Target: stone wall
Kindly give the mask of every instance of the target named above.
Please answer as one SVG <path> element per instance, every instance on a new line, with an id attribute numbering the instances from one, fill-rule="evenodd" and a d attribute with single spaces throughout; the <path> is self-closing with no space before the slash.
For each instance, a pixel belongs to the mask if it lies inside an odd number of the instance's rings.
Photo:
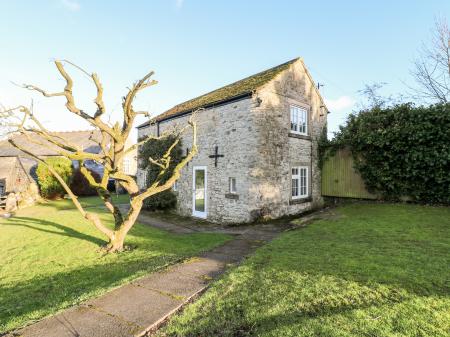
<path id="1" fill-rule="evenodd" d="M 327 120 L 327 111 L 319 94 L 302 61 L 298 61 L 286 71 L 280 74 L 256 93 L 261 102 L 259 107 L 254 108 L 255 126 L 257 128 L 259 165 L 251 171 L 253 204 L 259 209 L 270 217 L 295 214 L 314 208 L 322 206 L 323 202 L 320 185 L 321 181 L 320 171 L 318 167 L 317 141 Z M 309 166 L 310 181 L 309 188 L 309 198 L 295 200 L 291 200 L 291 170 L 292 166 Z M 309 123 L 307 137 L 290 133 L 290 105 L 296 105 L 304 108 L 308 111 Z"/>
<path id="2" fill-rule="evenodd" d="M 207 166 L 207 220 L 226 223 L 235 223 L 252 221 L 249 210 L 253 207 L 248 203 L 251 199 L 249 194 L 250 190 L 250 183 L 248 179 L 249 169 L 257 163 L 256 140 L 253 126 L 252 108 L 254 104 L 253 99 L 247 98 L 225 105 L 197 112 L 198 130 L 198 155 L 182 171 L 182 175 L 178 182 L 178 212 L 183 215 L 191 216 L 193 199 L 192 186 L 193 166 Z M 160 123 L 160 133 L 177 125 L 182 126 L 186 125 L 189 116 L 186 116 Z M 236 178 L 237 184 L 237 192 L 234 196 L 229 194 L 228 186 L 230 177 Z M 139 129 L 139 138 L 150 133 L 156 134 L 156 125 Z M 192 140 L 192 135 L 189 131 L 183 138 L 183 150 L 191 148 Z M 214 165 L 215 160 L 208 156 L 214 154 L 215 146 L 218 146 L 218 154 L 224 154 L 224 158 L 218 158 L 218 166 Z M 138 185 L 144 187 L 145 178 L 142 171 L 138 171 Z"/>

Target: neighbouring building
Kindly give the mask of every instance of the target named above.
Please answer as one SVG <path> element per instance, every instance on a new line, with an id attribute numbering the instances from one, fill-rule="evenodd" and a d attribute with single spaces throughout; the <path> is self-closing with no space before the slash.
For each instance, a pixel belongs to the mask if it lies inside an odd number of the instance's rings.
<path id="1" fill-rule="evenodd" d="M 35 182 L 31 174 L 31 168 L 33 164 L 26 158 L 21 158 L 12 156 L 14 157 L 0 157 L 0 196 L 6 195 L 10 193 L 17 193 L 25 191 L 29 186 L 30 184 L 34 184 Z"/>
<path id="2" fill-rule="evenodd" d="M 124 155 L 123 161 L 122 166 L 123 164 L 123 172 L 128 175 L 134 176 L 135 177 L 137 173 L 137 156 L 138 154 L 137 149 L 133 149 L 135 150 L 130 151 Z M 127 149 L 131 147 L 134 143 L 131 138 L 128 138 L 125 145 L 125 149 Z"/>
<path id="3" fill-rule="evenodd" d="M 35 183 L 36 178 L 35 171 L 37 166 L 37 162 L 34 158 L 30 157 L 10 144 L 6 139 L 0 142 L 0 195 L 15 192 L 20 192 L 27 188 L 30 183 Z M 92 153 L 98 153 L 102 150 L 99 145 L 101 138 L 100 132 L 95 130 L 89 130 L 85 131 L 52 132 L 51 135 L 64 141 L 68 144 L 74 144 L 86 151 Z M 56 147 L 42 139 L 37 139 L 41 142 L 44 142 L 45 146 L 30 142 L 22 135 L 13 136 L 15 142 L 39 157 L 44 158 L 60 156 Z M 124 159 L 123 165 L 126 174 L 136 176 L 137 164 L 136 152 L 130 152 Z M 97 173 L 101 176 L 103 175 L 103 166 L 93 160 L 86 160 L 84 164 L 88 169 Z M 129 141 L 126 146 L 131 146 L 133 142 Z M 77 167 L 78 162 L 73 162 L 74 167 Z"/>
<path id="4" fill-rule="evenodd" d="M 181 177 L 173 187 L 177 195 L 177 213 L 207 219 L 212 222 L 233 223 L 250 222 L 260 218 L 273 218 L 300 213 L 322 205 L 317 149 L 319 137 L 326 126 L 328 110 L 302 59 L 298 58 L 175 106 L 150 121 L 138 126 L 138 138 L 151 134 L 157 135 L 177 124 L 184 126 L 193 112 L 197 111 L 199 154 L 183 169 Z M 137 180 L 140 187 L 145 188 L 145 171 L 138 170 Z M 183 148 L 190 149 L 192 140 L 191 135 L 186 134 L 183 139 Z"/>

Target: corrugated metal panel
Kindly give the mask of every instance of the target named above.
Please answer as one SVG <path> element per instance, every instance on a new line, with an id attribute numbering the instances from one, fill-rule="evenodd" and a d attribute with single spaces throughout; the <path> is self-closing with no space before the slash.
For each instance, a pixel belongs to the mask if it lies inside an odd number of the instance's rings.
<path id="1" fill-rule="evenodd" d="M 332 156 L 325 160 L 322 170 L 322 195 L 327 196 L 342 197 L 368 199 L 376 199 L 377 196 L 367 191 L 364 182 L 358 172 L 354 169 L 352 156 L 349 150 L 345 149 L 340 149 Z"/>

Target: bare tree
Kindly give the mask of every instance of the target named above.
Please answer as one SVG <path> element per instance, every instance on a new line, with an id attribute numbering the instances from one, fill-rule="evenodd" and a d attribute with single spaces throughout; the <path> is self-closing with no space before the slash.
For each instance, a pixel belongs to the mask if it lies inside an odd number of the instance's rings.
<path id="1" fill-rule="evenodd" d="M 36 144 L 57 149 L 57 153 L 73 161 L 78 161 L 81 172 L 96 189 L 105 206 L 114 217 L 115 227 L 111 229 L 103 223 L 97 214 L 86 211 L 68 186 L 54 168 L 25 146 L 10 138 L 9 142 L 21 151 L 47 166 L 49 170 L 61 184 L 82 216 L 91 222 L 108 239 L 107 252 L 123 251 L 125 237 L 135 223 L 143 205 L 144 199 L 170 188 L 180 176 L 180 170 L 197 154 L 196 129 L 194 113 L 189 120 L 188 124 L 181 128 L 175 128 L 158 136 L 150 135 L 128 148 L 125 148 L 126 141 L 130 135 L 136 117 L 141 114 L 150 115 L 146 112 L 136 111 L 132 105 L 139 91 L 158 83 L 151 78 L 154 72 L 150 72 L 131 86 L 123 100 L 122 105 L 123 121 L 112 124 L 102 120 L 106 110 L 103 98 L 103 87 L 96 73 L 90 74 L 69 62 L 65 62 L 88 74 L 95 86 L 97 95 L 94 100 L 97 108 L 93 114 L 88 114 L 77 106 L 72 92 L 73 82 L 71 76 L 67 73 L 62 61 L 55 61 L 56 66 L 66 83 L 64 90 L 60 92 L 50 93 L 34 85 L 23 85 L 27 89 L 36 91 L 46 97 L 62 96 L 67 101 L 65 105 L 68 111 L 85 120 L 96 130 L 101 134 L 101 140 L 92 140 L 97 142 L 101 150 L 98 154 L 86 152 L 76 144 L 72 144 L 66 140 L 56 136 L 46 129 L 33 113 L 33 110 L 25 106 L 19 106 L 9 109 L 1 109 L 0 114 L 2 124 L 6 127 L 13 128 L 15 134 L 23 135 L 29 144 Z M 149 158 L 150 162 L 159 168 L 159 174 L 146 190 L 140 190 L 134 178 L 124 172 L 122 164 L 124 156 L 146 142 L 166 137 L 170 134 L 175 134 L 175 140 L 161 158 Z M 171 160 L 171 152 L 181 140 L 182 136 L 189 128 L 192 132 L 192 146 L 189 152 L 180 163 L 176 165 L 167 180 L 163 178 L 168 171 Z M 115 179 L 128 193 L 130 197 L 130 208 L 125 214 L 115 205 L 107 188 L 109 179 Z M 105 168 L 101 182 L 96 182 L 89 170 L 84 167 L 84 161 L 94 160 Z"/>
<path id="2" fill-rule="evenodd" d="M 385 82 L 374 82 L 370 84 L 365 84 L 364 88 L 357 91 L 364 99 L 358 103 L 357 102 L 357 107 L 361 110 L 370 110 L 376 108 L 382 109 L 387 108 L 400 104 L 405 101 L 404 96 L 400 94 L 394 95 L 395 94 L 384 95 L 379 92 L 389 84 Z"/>
<path id="3" fill-rule="evenodd" d="M 450 101 L 450 30 L 447 21 L 443 18 L 436 20 L 432 39 L 430 45 L 424 44 L 420 51 L 420 55 L 414 64 L 414 68 L 411 73 L 417 84 L 417 88 L 412 88 L 416 97 L 429 101 L 446 103 Z"/>

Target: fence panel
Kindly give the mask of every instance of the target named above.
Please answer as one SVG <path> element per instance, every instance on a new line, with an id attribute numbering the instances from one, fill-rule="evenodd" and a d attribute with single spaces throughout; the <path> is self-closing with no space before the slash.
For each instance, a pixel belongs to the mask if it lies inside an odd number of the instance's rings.
<path id="1" fill-rule="evenodd" d="M 354 161 L 350 152 L 348 149 L 340 149 L 332 156 L 325 160 L 322 170 L 322 196 L 342 197 L 368 199 L 377 199 L 376 195 L 369 192 L 366 188 L 363 180 L 358 172 L 354 169 L 353 165 Z"/>

